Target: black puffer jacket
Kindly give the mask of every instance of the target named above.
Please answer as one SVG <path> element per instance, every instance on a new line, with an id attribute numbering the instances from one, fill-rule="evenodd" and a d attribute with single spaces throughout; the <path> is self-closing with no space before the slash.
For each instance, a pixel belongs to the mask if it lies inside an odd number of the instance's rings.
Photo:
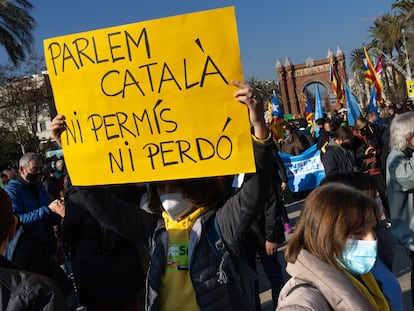
<path id="1" fill-rule="evenodd" d="M 69 310 L 65 302 L 62 294 L 51 279 L 37 274 L 17 269 L 18 268 L 2 256 L 0 256 L 0 294 L 2 298 L 0 301 L 1 305 L 1 310 L 11 310 L 15 311 L 24 310 L 40 311 L 53 310 L 62 311 Z"/>
<path id="2" fill-rule="evenodd" d="M 205 225 L 208 219 L 215 213 L 223 237 L 231 255 L 239 256 L 241 249 L 241 238 L 243 234 L 250 226 L 256 215 L 264 205 L 268 198 L 273 167 L 272 142 L 264 143 L 253 142 L 256 165 L 256 174 L 246 174 L 246 179 L 241 189 L 225 203 L 223 207 L 215 212 L 211 210 L 200 216 L 194 225 L 189 240 L 189 272 L 196 294 L 196 298 L 201 311 L 226 310 L 248 310 L 241 296 L 236 298 L 230 294 L 229 285 L 219 284 L 217 274 L 220 262 L 211 248 L 205 232 Z M 117 200 L 101 187 L 78 187 L 79 198 L 84 202 L 90 212 L 101 222 L 106 224 L 127 238 L 138 243 L 144 243 L 149 249 L 151 258 L 147 279 L 147 310 L 159 310 L 159 289 L 162 272 L 165 268 L 166 248 L 168 239 L 163 220 L 160 216 L 149 214 L 123 202 Z"/>

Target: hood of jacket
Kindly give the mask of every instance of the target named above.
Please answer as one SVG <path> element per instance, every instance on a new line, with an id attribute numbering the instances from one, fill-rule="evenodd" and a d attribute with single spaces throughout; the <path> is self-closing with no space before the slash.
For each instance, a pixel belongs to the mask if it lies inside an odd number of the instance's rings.
<path id="1" fill-rule="evenodd" d="M 318 301 L 315 301 L 315 290 L 321 294 L 316 296 L 320 300 L 321 306 L 327 302 L 334 310 L 341 310 L 345 311 L 349 310 L 360 311 L 374 310 L 372 306 L 369 302 L 363 295 L 342 272 L 329 264 L 320 260 L 309 252 L 305 250 L 301 250 L 295 263 L 288 263 L 286 270 L 292 277 L 282 290 L 279 302 L 280 308 L 284 305 L 288 305 L 293 302 L 300 305 L 301 299 L 305 304 L 307 301 L 318 304 Z M 306 295 L 310 290 L 313 291 L 310 295 L 313 299 L 307 299 Z M 294 291 L 301 297 L 299 300 L 294 298 Z M 298 288 L 292 292 L 292 288 L 296 286 Z M 299 288 L 302 288 L 306 291 L 298 291 Z"/>

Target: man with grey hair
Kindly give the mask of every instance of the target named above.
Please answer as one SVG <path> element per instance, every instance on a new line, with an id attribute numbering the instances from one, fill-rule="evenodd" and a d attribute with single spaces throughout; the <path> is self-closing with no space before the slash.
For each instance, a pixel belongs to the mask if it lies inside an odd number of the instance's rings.
<path id="1" fill-rule="evenodd" d="M 43 158 L 40 154 L 29 152 L 20 157 L 18 175 L 16 179 L 12 180 L 6 185 L 5 190 L 11 199 L 13 211 L 18 218 L 19 221 L 17 233 L 6 247 L 6 257 L 15 264 L 29 271 L 48 276 L 55 280 L 65 297 L 72 293 L 72 286 L 67 276 L 57 262 L 57 241 L 55 233 L 54 226 L 60 225 L 61 219 L 60 215 L 64 215 L 64 204 L 59 200 L 52 200 L 42 183 Z"/>
<path id="2" fill-rule="evenodd" d="M 13 211 L 19 218 L 20 222 L 30 227 L 38 236 L 43 242 L 48 251 L 49 255 L 52 256 L 56 253 L 57 244 L 53 226 L 60 224 L 61 218 L 54 212 L 64 207 L 57 200 L 52 201 L 49 195 L 41 183 L 42 176 L 43 162 L 41 155 L 29 151 L 20 158 L 19 163 L 18 175 L 16 179 L 10 181 L 5 187 L 6 191 L 11 198 Z"/>
<path id="3" fill-rule="evenodd" d="M 398 243 L 408 250 L 412 263 L 411 270 L 413 270 L 414 260 L 414 155 L 414 111 L 398 114 L 392 121 L 390 129 L 390 152 L 386 161 L 386 184 L 392 227 L 392 231 L 397 239 Z M 414 276 L 412 273 L 411 278 L 411 285 L 412 303 L 414 307 Z"/>
<path id="4" fill-rule="evenodd" d="M 36 236 L 39 241 L 41 241 L 50 257 L 54 257 L 56 253 L 57 243 L 54 231 L 54 225 L 60 224 L 61 218 L 58 214 L 64 207 L 62 203 L 57 200 L 52 201 L 48 193 L 41 182 L 42 176 L 43 160 L 40 154 L 29 152 L 20 157 L 18 175 L 16 179 L 10 181 L 5 187 L 6 191 L 11 198 L 13 211 L 18 217 L 20 222 L 32 231 Z"/>

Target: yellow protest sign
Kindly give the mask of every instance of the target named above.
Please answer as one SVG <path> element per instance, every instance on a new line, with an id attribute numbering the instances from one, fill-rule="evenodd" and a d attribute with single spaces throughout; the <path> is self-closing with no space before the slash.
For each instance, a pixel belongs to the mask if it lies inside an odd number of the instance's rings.
<path id="1" fill-rule="evenodd" d="M 108 184 L 189 178 L 251 172 L 255 170 L 247 108 L 234 99 L 233 94 L 236 89 L 231 84 L 232 80 L 243 81 L 234 7 L 223 8 L 141 22 L 47 39 L 44 43 L 45 58 L 58 113 L 66 116 L 67 131 L 61 137 L 67 167 L 74 185 Z"/>
<path id="2" fill-rule="evenodd" d="M 407 94 L 410 98 L 414 97 L 414 80 L 410 81 L 406 81 Z"/>

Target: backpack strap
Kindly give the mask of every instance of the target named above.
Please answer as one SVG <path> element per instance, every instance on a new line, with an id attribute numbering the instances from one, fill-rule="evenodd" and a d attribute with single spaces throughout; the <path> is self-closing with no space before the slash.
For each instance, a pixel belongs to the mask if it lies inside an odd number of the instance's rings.
<path id="1" fill-rule="evenodd" d="M 207 237 L 210 245 L 217 257 L 220 261 L 219 267 L 219 271 L 217 272 L 218 278 L 217 282 L 221 284 L 228 284 L 228 278 L 226 273 L 224 270 L 224 264 L 226 260 L 230 255 L 224 242 L 217 220 L 216 216 L 214 215 L 211 220 L 207 224 Z"/>

